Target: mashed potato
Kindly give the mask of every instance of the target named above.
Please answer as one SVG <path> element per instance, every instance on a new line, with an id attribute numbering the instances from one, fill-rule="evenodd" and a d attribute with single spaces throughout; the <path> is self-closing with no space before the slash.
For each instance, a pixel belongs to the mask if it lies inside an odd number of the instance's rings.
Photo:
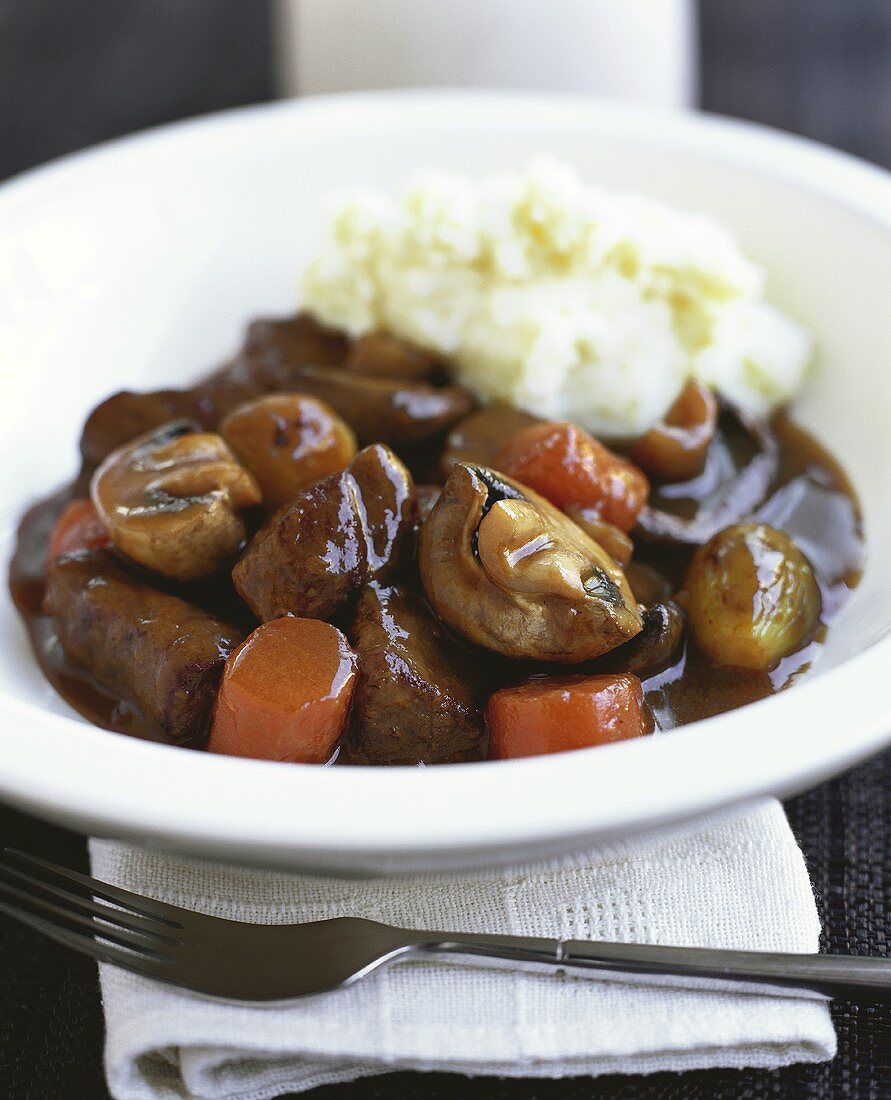
<path id="1" fill-rule="evenodd" d="M 688 377 L 698 377 L 747 410 L 760 415 L 791 396 L 800 385 L 811 351 L 811 339 L 801 328 L 763 301 L 764 271 L 746 258 L 726 231 L 705 218 L 680 213 L 651 200 L 586 186 L 571 167 L 541 159 L 524 171 L 474 181 L 459 175 L 429 172 L 413 180 L 399 201 L 379 194 L 360 194 L 336 206 L 321 247 L 301 279 L 304 306 L 321 320 L 357 336 L 381 328 L 452 359 L 459 381 L 484 401 L 500 399 L 551 419 L 572 419 L 601 437 L 630 437 L 645 431 L 666 411 Z"/>

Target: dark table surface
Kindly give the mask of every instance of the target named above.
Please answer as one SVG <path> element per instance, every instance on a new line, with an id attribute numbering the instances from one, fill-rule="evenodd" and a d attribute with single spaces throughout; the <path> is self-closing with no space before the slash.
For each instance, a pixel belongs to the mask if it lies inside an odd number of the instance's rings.
<path id="1" fill-rule="evenodd" d="M 165 121 L 271 96 L 269 9 L 261 0 L 93 0 L 86 6 L 65 0 L 0 0 L 0 178 L 92 142 Z M 705 107 L 803 132 L 886 164 L 891 163 L 888 50 L 891 45 L 891 7 L 886 0 L 750 0 L 745 4 L 704 3 L 700 8 L 703 61 L 702 98 Z M 769 1072 L 712 1071 L 707 1073 L 551 1081 L 474 1080 L 448 1075 L 399 1074 L 317 1091 L 318 1100 L 593 1100 L 599 1098 L 758 1100 L 762 1097 L 879 1100 L 891 1096 L 891 1008 L 838 1005 L 833 1007 L 840 1052 L 831 1064 Z M 0 1097 L 16 1100 L 100 1100 L 107 1095 L 102 1075 L 102 1020 L 95 966 L 0 916 Z M 887 954 L 891 922 L 891 753 L 792 801 L 786 809 L 815 883 L 828 951 Z M 86 864 L 83 838 L 0 807 L 0 840 L 76 866 Z"/>
<path id="2" fill-rule="evenodd" d="M 728 1071 L 555 1081 L 517 1081 L 438 1074 L 398 1074 L 317 1090 L 319 1100 L 536 1100 L 632 1100 L 759 1100 L 763 1097 L 880 1100 L 891 1096 L 891 1006 L 836 1005 L 832 1007 L 839 1040 L 839 1054 L 832 1063 L 774 1071 Z M 107 1096 L 101 1068 L 103 1029 L 96 970 L 92 961 L 75 955 L 6 918 L 0 917 L 0 1096 L 15 1100 L 99 1100 Z M 891 753 L 886 754 L 787 804 L 791 825 L 803 849 L 813 881 L 824 927 L 824 949 L 835 952 L 888 953 L 891 927 Z M 18 813 L 0 809 L 0 840 L 82 868 L 86 862 L 83 838 Z"/>

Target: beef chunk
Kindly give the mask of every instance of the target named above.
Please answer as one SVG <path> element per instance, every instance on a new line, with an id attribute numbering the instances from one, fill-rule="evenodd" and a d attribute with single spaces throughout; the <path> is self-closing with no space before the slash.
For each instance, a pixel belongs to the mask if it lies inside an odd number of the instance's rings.
<path id="1" fill-rule="evenodd" d="M 421 381 L 428 380 L 444 372 L 444 364 L 437 358 L 417 346 L 383 331 L 375 331 L 362 336 L 351 347 L 343 366 L 346 371 L 372 377 L 398 379 L 406 381 Z"/>
<path id="2" fill-rule="evenodd" d="M 248 329 L 243 350 L 245 357 L 259 364 L 269 373 L 276 373 L 284 381 L 290 370 L 307 365 L 334 367 L 343 365 L 348 351 L 348 341 L 342 334 L 324 326 L 306 313 L 299 313 L 294 316 L 280 319 L 260 319 L 252 322 Z"/>
<path id="3" fill-rule="evenodd" d="M 357 604 L 350 639 L 359 657 L 360 672 L 354 700 L 351 752 L 356 761 L 374 764 L 430 764 L 478 759 L 484 754 L 485 731 L 479 680 L 472 656 L 449 637 L 427 608 L 421 597 L 400 586 L 384 587 L 372 584 L 364 591 Z"/>
<path id="4" fill-rule="evenodd" d="M 291 379 L 298 369 L 310 365 L 328 367 L 340 365 L 346 357 L 348 344 L 344 337 L 322 326 L 305 313 L 279 320 L 257 320 L 249 326 L 243 349 L 235 359 L 218 370 L 193 390 L 168 389 L 144 393 L 124 391 L 114 394 L 95 408 L 87 420 L 81 438 L 81 453 L 88 471 L 98 466 L 109 453 L 139 435 L 175 419 L 194 418 L 205 428 L 215 428 L 222 417 L 237 405 L 266 392 L 295 389 Z"/>
<path id="5" fill-rule="evenodd" d="M 413 546 L 417 509 L 413 482 L 406 468 L 386 446 L 378 445 L 361 450 L 349 468 L 315 483 L 277 513 L 257 533 L 233 571 L 233 580 L 240 594 L 257 616 L 265 621 L 291 613 L 309 618 L 328 618 L 356 594 L 366 580 L 390 580 Z"/>
<path id="6" fill-rule="evenodd" d="M 378 441 L 397 446 L 412 445 L 440 435 L 472 409 L 474 402 L 467 392 L 455 386 L 436 387 L 427 383 L 369 376 L 336 369 L 307 366 L 295 371 L 291 378 L 291 388 L 310 395 L 327 403 L 351 425 L 361 445 Z"/>
<path id="7" fill-rule="evenodd" d="M 225 659 L 244 637 L 238 630 L 182 600 L 131 579 L 106 551 L 87 551 L 58 559 L 49 567 L 45 604 L 47 612 L 54 617 L 59 637 L 69 659 L 87 669 L 99 684 L 136 703 L 167 739 L 179 743 L 200 741 L 206 736 Z"/>
<path id="8" fill-rule="evenodd" d="M 440 460 L 440 475 L 443 480 L 447 479 L 455 462 L 463 462 L 495 468 L 498 454 L 510 437 L 523 429 L 540 422 L 537 417 L 511 406 L 495 403 L 470 413 L 454 425 L 446 438 Z"/>
<path id="9" fill-rule="evenodd" d="M 93 409 L 85 423 L 81 438 L 80 449 L 86 468 L 91 470 L 97 466 L 114 450 L 138 436 L 174 420 L 193 417 L 195 408 L 195 399 L 191 393 L 169 389 L 144 393 L 121 391 L 112 395 Z"/>

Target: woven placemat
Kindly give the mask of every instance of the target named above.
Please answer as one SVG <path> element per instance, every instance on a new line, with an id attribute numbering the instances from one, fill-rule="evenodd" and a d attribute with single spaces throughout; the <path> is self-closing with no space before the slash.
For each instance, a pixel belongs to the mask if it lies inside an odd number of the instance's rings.
<path id="1" fill-rule="evenodd" d="M 869 1100 L 891 1097 L 891 1006 L 842 1005 L 833 1006 L 840 1050 L 833 1063 L 771 1072 L 714 1071 L 681 1075 L 667 1074 L 558 1081 L 471 1079 L 445 1074 L 396 1074 L 316 1091 L 317 1100 L 542 1100 L 753 1100 L 770 1097 Z M 91 963 L 0 916 L 0 1096 L 13 1100 L 101 1100 L 107 1096 L 101 1069 L 102 1021 L 95 966 Z M 787 804 L 791 825 L 802 846 L 818 896 L 828 951 L 888 954 L 891 929 L 891 752 Z M 0 840 L 69 864 L 86 867 L 83 839 L 10 810 L 0 810 Z"/>

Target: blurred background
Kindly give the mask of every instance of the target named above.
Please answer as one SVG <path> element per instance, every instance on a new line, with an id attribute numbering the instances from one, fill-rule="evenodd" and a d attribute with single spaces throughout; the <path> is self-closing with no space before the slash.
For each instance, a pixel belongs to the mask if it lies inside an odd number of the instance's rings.
<path id="1" fill-rule="evenodd" d="M 699 0 L 454 0 L 5 0 L 0 2 L 0 179 L 86 145 L 164 122 L 290 94 L 368 87 L 459 85 L 568 89 L 615 96 L 664 107 L 698 105 L 707 110 L 763 122 L 812 137 L 891 166 L 891 3 L 887 0 Z"/>

